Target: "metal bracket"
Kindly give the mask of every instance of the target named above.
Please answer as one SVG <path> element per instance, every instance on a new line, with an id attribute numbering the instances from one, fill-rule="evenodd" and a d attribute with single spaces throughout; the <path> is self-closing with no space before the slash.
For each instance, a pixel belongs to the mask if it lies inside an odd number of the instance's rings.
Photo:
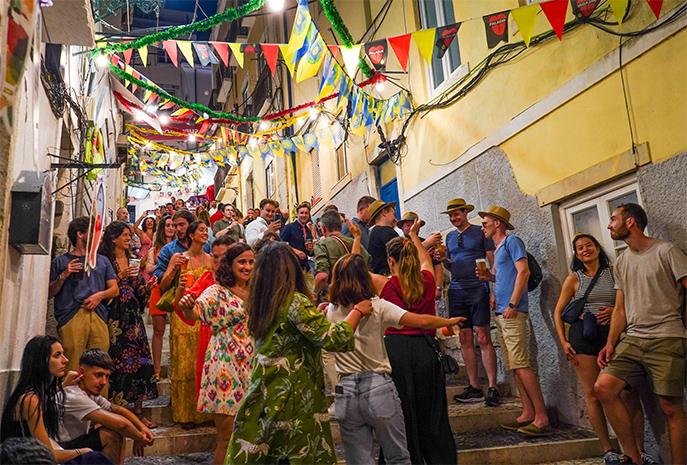
<path id="1" fill-rule="evenodd" d="M 66 161 L 62 163 L 51 163 L 51 169 L 81 169 L 86 170 L 67 183 L 53 191 L 50 195 L 55 195 L 56 193 L 69 186 L 80 179 L 88 175 L 92 171 L 96 169 L 117 169 L 121 167 L 122 162 L 114 163 L 87 163 L 75 160 L 70 158 L 52 154 L 48 154 L 48 156 Z"/>

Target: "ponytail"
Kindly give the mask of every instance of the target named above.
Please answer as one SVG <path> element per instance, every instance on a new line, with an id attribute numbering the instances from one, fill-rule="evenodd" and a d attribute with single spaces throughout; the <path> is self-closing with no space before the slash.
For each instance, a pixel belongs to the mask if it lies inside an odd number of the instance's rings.
<path id="1" fill-rule="evenodd" d="M 400 290 L 405 303 L 409 305 L 418 303 L 422 298 L 424 294 L 424 285 L 421 272 L 420 263 L 416 246 L 408 239 L 399 237 L 392 240 L 387 243 L 387 255 L 398 262 L 398 279 L 401 286 Z"/>

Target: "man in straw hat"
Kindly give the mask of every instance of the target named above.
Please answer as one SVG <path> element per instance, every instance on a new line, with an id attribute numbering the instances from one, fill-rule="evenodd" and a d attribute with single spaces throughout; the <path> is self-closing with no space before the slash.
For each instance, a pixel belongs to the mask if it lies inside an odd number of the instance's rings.
<path id="1" fill-rule="evenodd" d="M 514 422 L 501 425 L 504 429 L 513 430 L 531 436 L 543 436 L 552 433 L 537 375 L 530 366 L 529 353 L 530 331 L 528 313 L 527 283 L 530 274 L 525 246 L 522 240 L 513 234 L 507 235 L 505 231 L 515 229 L 510 222 L 510 211 L 500 206 L 492 206 L 487 210 L 478 213 L 482 220 L 482 229 L 487 239 L 492 239 L 495 245 L 494 262 L 495 276 L 488 271 L 476 272 L 481 280 L 495 280 L 496 320 L 503 341 L 504 361 L 507 368 L 513 371 L 523 410 Z"/>
<path id="2" fill-rule="evenodd" d="M 461 403 L 479 402 L 485 400 L 487 406 L 495 406 L 499 404 L 500 396 L 497 387 L 496 353 L 491 339 L 490 330 L 491 311 L 489 285 L 478 278 L 474 271 L 478 262 L 486 269 L 486 259 L 490 265 L 494 263 L 494 245 L 492 240 L 486 238 L 480 227 L 470 224 L 467 216 L 475 207 L 466 203 L 464 199 L 458 198 L 449 201 L 444 214 L 448 215 L 450 221 L 456 229 L 448 233 L 446 239 L 447 255 L 443 265 L 452 272 L 448 292 L 449 312 L 451 316 L 462 316 L 467 319 L 462 326 L 459 335 L 469 383 L 463 392 L 454 396 L 454 400 Z M 477 335 L 482 362 L 489 382 L 486 400 L 480 384 L 473 332 Z"/>
<path id="3" fill-rule="evenodd" d="M 396 225 L 395 208 L 395 202 L 385 202 L 381 200 L 376 200 L 369 205 L 368 213 L 369 217 L 367 225 L 374 226 L 370 232 L 369 244 L 368 251 L 371 257 L 371 271 L 377 274 L 388 276 L 390 272 L 387 260 L 386 243 L 399 236 L 394 227 Z"/>

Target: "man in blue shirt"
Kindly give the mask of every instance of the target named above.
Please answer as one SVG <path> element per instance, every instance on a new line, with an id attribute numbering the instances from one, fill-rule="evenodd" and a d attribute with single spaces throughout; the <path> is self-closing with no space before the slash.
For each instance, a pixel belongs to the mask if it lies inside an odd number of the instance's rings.
<path id="1" fill-rule="evenodd" d="M 442 213 L 447 214 L 452 224 L 456 229 L 448 233 L 446 240 L 447 252 L 444 266 L 451 271 L 451 280 L 448 291 L 449 312 L 451 317 L 461 316 L 466 318 L 459 333 L 463 357 L 470 384 L 463 392 L 454 396 L 455 401 L 463 403 L 477 402 L 486 399 L 480 386 L 473 331 L 477 334 L 482 362 L 486 372 L 489 384 L 486 397 L 487 406 L 498 406 L 500 397 L 496 383 L 496 355 L 490 334 L 491 307 L 488 283 L 481 282 L 475 274 L 476 260 L 487 260 L 491 265 L 494 261 L 494 243 L 486 238 L 480 227 L 470 224 L 468 220 L 468 213 L 474 209 L 473 205 L 466 204 L 465 200 L 460 198 L 449 201 L 446 210 Z"/>
<path id="2" fill-rule="evenodd" d="M 171 257 L 176 253 L 182 253 L 188 250 L 191 244 L 191 239 L 187 235 L 187 231 L 190 224 L 196 220 L 190 211 L 183 209 L 176 212 L 172 218 L 175 228 L 177 238 L 162 247 L 159 253 L 157 263 L 153 274 L 157 277 L 160 284 L 160 288 L 163 293 L 168 289 L 171 282 L 163 283 L 163 277 L 168 267 Z M 205 252 L 210 253 L 211 249 L 210 244 L 205 244 L 204 248 Z"/>
<path id="3" fill-rule="evenodd" d="M 308 256 L 312 256 L 314 248 L 313 237 L 311 229 L 311 218 L 310 211 L 311 205 L 307 202 L 303 202 L 297 206 L 297 219 L 283 227 L 280 232 L 280 237 L 281 241 L 287 242 L 297 256 L 303 269 L 308 270 Z"/>
<path id="4" fill-rule="evenodd" d="M 87 349 L 97 348 L 107 352 L 109 348 L 109 333 L 107 323 L 108 314 L 106 304 L 108 300 L 117 297 L 119 293 L 116 274 L 109 260 L 101 255 L 97 255 L 95 268 L 84 274 L 84 267 L 89 230 L 89 217 L 79 217 L 70 222 L 67 233 L 72 248 L 70 252 L 55 257 L 51 264 L 49 292 L 49 298 L 54 298 L 54 311 L 59 334 L 66 356 L 69 360 L 68 369 L 73 370 L 78 369 L 80 356 Z"/>
<path id="5" fill-rule="evenodd" d="M 530 332 L 528 313 L 527 283 L 530 274 L 525 246 L 522 240 L 514 235 L 506 235 L 506 230 L 513 230 L 508 210 L 499 206 L 491 206 L 487 211 L 478 213 L 482 219 L 482 229 L 486 238 L 493 240 L 496 247 L 494 255 L 494 275 L 488 272 L 480 274 L 480 279 L 495 281 L 496 319 L 503 342 L 504 361 L 507 369 L 513 370 L 517 389 L 520 396 L 523 410 L 514 422 L 501 425 L 504 429 L 513 430 L 532 436 L 543 436 L 552 433 L 537 375 L 530 366 L 529 354 Z"/>

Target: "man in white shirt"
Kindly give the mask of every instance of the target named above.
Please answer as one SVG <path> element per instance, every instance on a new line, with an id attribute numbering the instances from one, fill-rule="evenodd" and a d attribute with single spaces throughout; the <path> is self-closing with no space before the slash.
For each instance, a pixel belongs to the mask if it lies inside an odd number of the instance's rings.
<path id="1" fill-rule="evenodd" d="M 134 440 L 134 455 L 143 457 L 143 447 L 153 445 L 154 434 L 138 419 L 134 413 L 123 407 L 112 404 L 100 394 L 108 384 L 112 368 L 112 360 L 107 353 L 99 349 L 88 349 L 81 354 L 79 370 L 80 380 L 78 384 L 66 387 L 63 394 L 59 395 L 58 402 L 62 404 L 64 412 L 60 422 L 59 437 L 61 446 L 67 449 L 83 448 L 101 452 L 116 464 L 124 464 L 124 438 L 128 437 Z"/>
<path id="2" fill-rule="evenodd" d="M 256 219 L 248 224 L 245 229 L 245 238 L 248 245 L 253 246 L 258 240 L 262 238 L 265 232 L 269 230 L 273 232 L 278 233 L 281 227 L 281 221 L 274 221 L 275 214 L 278 210 L 278 204 L 275 200 L 269 199 L 262 199 L 259 205 L 260 211 L 260 216 Z"/>

